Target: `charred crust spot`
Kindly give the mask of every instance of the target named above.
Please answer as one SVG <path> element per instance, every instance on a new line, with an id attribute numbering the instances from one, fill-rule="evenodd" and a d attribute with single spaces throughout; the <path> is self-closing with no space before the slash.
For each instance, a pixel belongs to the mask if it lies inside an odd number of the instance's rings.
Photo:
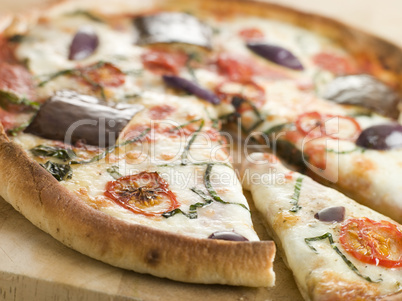
<path id="1" fill-rule="evenodd" d="M 145 262 L 149 265 L 153 266 L 157 266 L 159 264 L 160 260 L 160 252 L 157 250 L 153 249 L 153 250 L 148 251 L 146 255 Z"/>

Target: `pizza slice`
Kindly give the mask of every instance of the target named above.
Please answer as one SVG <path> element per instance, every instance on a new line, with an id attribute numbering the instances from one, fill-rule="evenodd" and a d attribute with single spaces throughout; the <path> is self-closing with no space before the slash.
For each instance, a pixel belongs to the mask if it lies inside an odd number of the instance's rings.
<path id="1" fill-rule="evenodd" d="M 272 286 L 274 281 L 272 266 L 275 249 L 273 242 L 261 242 L 253 229 L 249 208 L 232 166 L 226 160 L 226 155 L 219 142 L 220 136 L 211 126 L 213 122 L 207 116 L 202 103 L 195 101 L 180 106 L 181 100 L 171 97 L 166 105 L 166 98 L 159 95 L 149 97 L 122 130 L 116 143 L 105 147 L 62 141 L 55 136 L 63 132 L 62 137 L 68 137 L 64 124 L 72 124 L 73 116 L 85 121 L 109 122 L 101 108 L 94 113 L 95 106 L 93 101 L 88 111 L 87 101 L 94 98 L 69 91 L 62 91 L 47 101 L 40 109 L 26 131 L 10 139 L 2 131 L 1 142 L 1 195 L 33 223 L 65 244 L 85 254 L 116 266 L 182 281 L 204 283 L 216 283 L 252 286 Z M 79 125 L 83 128 L 81 138 L 87 134 L 94 135 L 100 128 Z M 205 146 L 201 139 L 213 135 L 214 144 Z M 56 112 L 65 113 L 54 120 L 49 117 Z M 217 148 L 215 157 L 210 156 L 213 148 Z M 197 113 L 193 113 L 193 107 L 199 107 Z M 119 121 L 115 112 L 115 124 Z"/>
<path id="2" fill-rule="evenodd" d="M 41 18 L 24 25 L 31 25 L 23 32 L 13 32 L 11 26 L 0 38 L 4 46 L 0 54 L 5 60 L 6 72 L 1 73 L 0 99 L 3 110 L 0 144 L 0 195 L 34 224 L 68 246 L 92 257 L 119 267 L 185 282 L 230 284 L 257 287 L 274 285 L 275 277 L 272 266 L 276 246 L 272 241 L 260 242 L 252 224 L 250 210 L 227 154 L 213 105 L 192 96 L 166 95 L 161 75 L 151 72 L 141 75 L 142 64 L 152 64 L 147 58 L 147 48 L 134 44 L 134 25 L 143 29 L 142 43 L 184 42 L 165 30 L 161 36 L 167 41 L 153 41 L 150 37 L 160 35 L 149 28 L 149 24 L 166 20 L 174 23 L 180 20 L 193 26 L 188 30 L 195 35 L 204 27 L 194 16 L 182 13 L 169 13 L 160 15 L 154 20 L 135 18 L 121 13 L 110 16 L 82 12 L 77 2 L 64 2 L 41 14 Z M 201 41 L 199 47 L 209 48 L 208 39 Z M 203 29 L 198 35 L 208 38 L 208 29 Z M 159 89 L 148 89 L 147 85 L 153 82 Z M 143 12 L 134 8 L 133 12 Z"/>
<path id="3" fill-rule="evenodd" d="M 243 181 L 245 188 L 251 191 L 256 207 L 263 217 L 268 227 L 294 276 L 303 297 L 307 300 L 376 300 L 388 297 L 392 300 L 400 299 L 402 258 L 402 226 L 389 218 L 355 202 L 339 192 L 321 185 L 304 175 L 285 168 L 275 156 L 264 153 L 253 153 L 247 160 L 243 168 Z"/>

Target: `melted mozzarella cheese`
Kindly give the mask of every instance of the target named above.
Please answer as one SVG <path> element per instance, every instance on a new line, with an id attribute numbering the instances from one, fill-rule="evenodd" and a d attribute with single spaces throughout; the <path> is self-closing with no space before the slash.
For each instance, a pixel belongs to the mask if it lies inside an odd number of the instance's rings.
<path id="1" fill-rule="evenodd" d="M 333 283 L 347 283 L 351 286 L 363 286 L 367 288 L 368 295 L 384 295 L 394 293 L 400 290 L 399 284 L 402 280 L 402 276 L 399 269 L 393 269 L 364 263 L 358 260 L 344 250 L 339 242 L 340 228 L 340 223 L 334 222 L 322 222 L 313 217 L 316 213 L 325 208 L 336 206 L 345 206 L 345 219 L 367 217 L 376 221 L 386 220 L 395 223 L 388 218 L 368 208 L 358 204 L 337 191 L 320 185 L 309 178 L 284 168 L 275 157 L 255 152 L 251 157 L 255 162 L 246 164 L 249 173 L 245 184 L 252 193 L 256 207 L 262 214 L 286 256 L 288 266 L 292 269 L 299 286 L 307 299 L 320 298 L 313 294 L 315 286 L 319 287 L 321 282 L 334 281 Z M 316 254 L 307 244 L 305 239 L 321 236 L 330 232 L 336 245 L 341 251 L 354 265 L 363 276 L 369 277 L 374 281 L 382 279 L 379 283 L 372 283 L 361 277 L 351 269 L 331 246 L 328 239 L 310 242 L 317 249 Z M 295 201 L 294 197 L 296 181 L 298 177 L 303 177 L 300 190 L 300 194 L 297 201 L 300 208 L 297 212 L 290 211 Z"/>

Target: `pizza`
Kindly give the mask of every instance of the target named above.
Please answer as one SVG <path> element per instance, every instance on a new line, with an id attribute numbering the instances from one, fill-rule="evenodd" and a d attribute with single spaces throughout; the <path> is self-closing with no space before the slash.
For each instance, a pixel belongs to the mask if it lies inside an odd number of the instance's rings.
<path id="1" fill-rule="evenodd" d="M 401 248 L 402 226 L 387 217 L 359 204 L 337 191 L 319 184 L 307 176 L 290 170 L 283 166 L 275 156 L 265 153 L 252 153 L 253 163 L 247 162 L 244 167 L 252 176 L 247 178 L 255 180 L 244 183 L 245 187 L 251 191 L 257 208 L 261 212 L 278 244 L 285 255 L 287 264 L 292 270 L 299 288 L 306 300 L 376 300 L 380 296 L 385 296 L 400 290 L 401 273 L 398 267 L 402 266 Z"/>
<path id="2" fill-rule="evenodd" d="M 315 238 L 302 245 L 291 240 L 292 234 L 311 239 L 324 227 L 332 247 L 336 246 L 340 232 L 351 232 L 346 228 L 370 227 L 382 229 L 372 240 L 390 250 L 391 260 L 397 261 L 402 247 L 386 238 L 388 234 L 398 237 L 401 227 L 392 219 L 402 222 L 401 185 L 397 180 L 402 171 L 402 127 L 398 122 L 401 52 L 393 45 L 333 21 L 317 18 L 275 5 L 237 1 L 208 1 L 137 3 L 122 0 L 117 3 L 92 6 L 91 2 L 63 1 L 44 10 L 1 20 L 0 53 L 0 163 L 0 195 L 34 224 L 66 245 L 86 255 L 119 267 L 179 281 L 263 287 L 273 286 L 275 281 L 273 262 L 276 251 L 274 241 L 261 241 L 253 226 L 251 212 L 242 188 L 252 189 L 254 202 L 272 229 L 272 217 L 291 225 L 285 231 L 274 229 L 272 234 L 281 248 L 305 298 L 316 300 L 383 296 L 398 293 L 399 265 L 360 267 L 372 263 L 356 255 L 357 241 L 345 234 L 341 246 L 355 258 L 349 260 L 361 275 L 382 273 L 387 280 L 378 285 L 362 277 L 327 249 L 320 256 L 337 261 L 337 266 L 324 266 L 307 285 L 297 266 L 302 258 L 289 253 L 293 247 L 304 249 L 300 255 L 314 259 Z M 299 220 L 293 213 L 282 214 L 276 207 L 280 193 L 288 195 L 299 180 L 326 197 L 325 203 L 316 203 L 317 193 L 303 194 L 303 205 L 293 204 L 296 211 L 309 206 L 318 214 L 327 207 L 346 208 L 345 220 L 354 220 L 349 223 L 325 224 L 314 233 L 300 224 L 318 223 L 313 215 Z M 253 163 L 252 151 L 257 148 L 278 155 L 291 169 L 301 171 L 306 176 L 278 167 L 287 177 L 285 186 L 250 184 L 252 177 L 267 171 Z M 339 273 L 346 273 L 349 281 L 359 286 L 359 293 L 345 284 L 346 296 L 327 290 Z M 240 151 L 248 169 L 241 175 L 234 164 Z M 308 176 L 336 189 L 340 193 L 313 182 Z M 358 205 L 341 192 L 371 209 Z M 280 202 L 289 203 L 288 196 Z"/>

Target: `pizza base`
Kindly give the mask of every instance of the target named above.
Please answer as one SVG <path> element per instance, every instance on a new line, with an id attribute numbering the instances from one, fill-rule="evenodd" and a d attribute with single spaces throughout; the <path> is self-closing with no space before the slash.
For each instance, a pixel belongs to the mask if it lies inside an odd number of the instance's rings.
<path id="1" fill-rule="evenodd" d="M 273 286 L 275 279 L 272 263 L 275 255 L 275 246 L 272 241 L 256 242 L 233 242 L 229 241 L 192 238 L 125 222 L 95 210 L 65 188 L 38 164 L 29 158 L 23 150 L 8 139 L 1 127 L 0 138 L 0 181 L 1 182 L 0 193 L 15 209 L 28 218 L 32 223 L 64 244 L 91 257 L 118 267 L 133 270 L 140 273 L 146 273 L 179 281 L 210 284 L 214 283 L 255 287 Z"/>
<path id="2" fill-rule="evenodd" d="M 295 234 L 287 230 L 293 228 L 299 238 L 298 226 L 309 232 L 301 234 L 302 238 L 314 236 L 310 232 L 319 227 L 312 221 L 307 219 L 305 215 L 320 211 L 320 205 L 325 208 L 331 205 L 330 199 L 338 201 L 333 206 L 344 205 L 347 209 L 348 218 L 368 216 L 367 217 L 396 223 L 390 219 L 366 207 L 361 206 L 335 190 L 321 185 L 307 176 L 303 176 L 303 186 L 307 186 L 300 196 L 302 203 L 302 210 L 306 213 L 294 215 L 282 207 L 287 206 L 290 200 L 288 188 L 284 188 L 286 183 L 280 184 L 270 183 L 277 180 L 276 176 L 287 173 L 295 179 L 299 174 L 295 173 L 284 167 L 275 156 L 259 153 L 254 153 L 251 158 L 259 163 L 245 163 L 242 167 L 242 174 L 248 168 L 253 176 L 258 174 L 261 180 L 263 175 L 271 177 L 265 179 L 269 184 L 264 183 L 256 184 L 246 181 L 245 188 L 251 192 L 256 201 L 256 207 L 262 215 L 264 225 L 277 244 L 278 251 L 287 266 L 293 271 L 295 280 L 300 292 L 305 300 L 401 300 L 402 292 L 398 292 L 391 295 L 381 292 L 381 288 L 374 283 L 347 276 L 337 269 L 338 255 L 328 246 L 329 254 L 324 253 L 325 249 L 316 248 L 325 255 L 312 259 L 315 253 L 310 253 L 310 249 L 307 254 L 302 248 L 295 257 L 290 257 L 301 245 L 296 242 Z M 385 267 L 380 275 L 393 277 L 398 274 L 397 269 L 389 269 L 390 274 Z M 331 223 L 322 222 L 323 228 L 328 227 L 328 231 L 331 232 Z M 318 206 L 316 210 L 312 207 L 308 207 L 307 200 Z M 267 192 L 267 186 L 272 186 L 274 193 Z M 350 269 L 340 260 L 342 268 Z M 329 267 L 328 261 L 333 261 L 333 266 Z M 282 208 L 277 212 L 277 207 Z M 269 206 L 270 201 L 274 204 Z M 307 208 L 303 209 L 304 203 Z M 368 264 L 360 263 L 364 266 Z"/>
<path id="3" fill-rule="evenodd" d="M 1 128 L 0 139 L 0 182 L 8 184 L 0 186 L 0 194 L 16 209 L 28 218 L 31 222 L 63 243 L 83 253 L 113 265 L 180 281 L 255 286 L 273 285 L 272 262 L 276 250 L 273 242 L 238 243 L 232 242 L 194 239 L 152 229 L 138 225 L 129 224 L 101 213 L 82 203 L 80 199 L 61 186 L 57 181 L 32 160 L 16 145 L 9 140 Z M 353 49 L 360 43 L 372 46 L 373 52 L 382 53 L 395 71 L 400 71 L 402 64 L 400 49 L 383 40 L 375 38 L 350 28 L 338 22 L 274 5 L 249 1 L 228 0 L 217 3 L 213 1 L 204 1 L 202 5 L 207 6 L 214 10 L 227 10 L 229 6 L 234 11 L 242 10 L 246 13 L 255 13 L 273 15 L 282 20 L 312 29 L 319 26 L 322 33 L 342 41 Z M 24 31 L 27 25 L 35 19 L 34 14 L 16 20 L 9 29 L 10 35 Z M 50 9 L 62 9 L 79 3 L 71 4 L 67 1 L 61 1 L 62 5 L 58 4 Z M 233 262 L 240 271 L 253 271 L 245 275 L 239 275 L 234 271 Z M 216 275 L 211 275 L 211 270 L 216 271 Z M 220 269 L 217 263 L 224 263 Z M 271 7 L 273 12 L 266 13 Z M 392 297 L 388 300 L 399 300 Z M 341 33 L 348 32 L 343 37 Z M 103 237 L 110 237 L 107 241 Z"/>

